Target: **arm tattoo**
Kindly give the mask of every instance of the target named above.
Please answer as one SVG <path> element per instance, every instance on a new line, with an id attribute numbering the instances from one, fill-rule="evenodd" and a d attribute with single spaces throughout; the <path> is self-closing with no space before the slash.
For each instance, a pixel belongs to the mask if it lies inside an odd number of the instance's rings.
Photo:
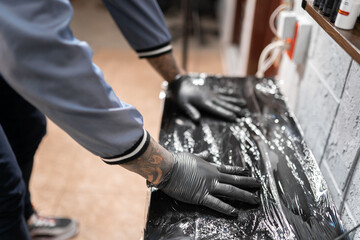
<path id="1" fill-rule="evenodd" d="M 173 80 L 176 76 L 176 75 L 185 73 L 185 71 L 178 67 L 174 57 L 172 53 L 170 52 L 157 57 L 148 58 L 147 60 L 151 65 L 165 80 L 169 82 Z"/>
<path id="2" fill-rule="evenodd" d="M 166 150 L 160 145 L 151 137 L 149 145 L 145 152 L 138 158 L 131 161 L 127 163 L 122 164 L 121 166 L 142 176 L 150 182 L 154 184 L 159 184 L 164 178 L 168 172 L 172 169 L 173 165 L 173 158 L 171 153 Z"/>

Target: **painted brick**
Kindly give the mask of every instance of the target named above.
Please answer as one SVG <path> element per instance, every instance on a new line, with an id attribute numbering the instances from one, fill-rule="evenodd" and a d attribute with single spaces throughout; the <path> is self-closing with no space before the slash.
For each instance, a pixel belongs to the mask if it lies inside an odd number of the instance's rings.
<path id="1" fill-rule="evenodd" d="M 332 163 L 334 167 L 333 175 L 335 175 L 337 167 L 342 164 L 349 168 L 350 168 L 351 164 L 355 157 L 357 151 L 360 146 L 360 93 L 359 95 L 360 87 L 360 65 L 353 61 L 349 74 L 349 78 L 346 85 L 344 95 L 340 105 L 339 114 L 340 116 L 335 129 L 335 125 L 333 132 L 335 136 L 330 140 L 338 142 L 338 151 L 342 153 L 340 159 Z M 349 229 L 360 223 L 360 206 L 359 202 L 360 196 L 360 190 L 359 186 L 360 182 L 360 165 L 358 164 L 353 176 L 349 191 L 345 203 L 349 206 L 351 213 L 355 219 L 356 223 L 351 223 L 351 218 L 345 213 L 342 218 L 347 228 Z M 360 230 L 357 230 L 354 239 L 360 239 Z M 343 184 L 340 178 L 339 183 Z M 334 151 L 333 149 L 329 149 L 329 151 Z M 339 139 L 335 139 L 337 135 Z M 339 125 L 342 128 L 338 129 Z"/>
<path id="2" fill-rule="evenodd" d="M 312 26 L 311 37 L 309 46 L 308 53 L 307 55 L 308 59 L 312 59 L 314 56 L 314 55 L 316 48 L 318 40 L 319 40 L 318 35 L 321 27 L 315 22 L 315 20 L 308 15 L 307 15 L 311 22 L 312 22 Z"/>
<path id="3" fill-rule="evenodd" d="M 348 215 L 351 214 L 352 214 L 352 208 L 351 210 L 350 208 L 341 215 L 341 219 L 343 224 L 344 229 L 347 231 L 351 230 L 354 227 L 358 224 L 357 222 L 352 220 L 352 218 Z M 350 239 L 356 240 L 360 239 L 360 230 L 355 231 L 357 232 L 350 233 L 349 238 L 350 236 Z"/>
<path id="4" fill-rule="evenodd" d="M 353 239 L 360 239 L 360 231 L 358 228 L 355 233 L 355 235 Z"/>
<path id="5" fill-rule="evenodd" d="M 321 78 L 325 80 L 331 91 L 333 91 L 336 97 L 339 98 L 341 94 L 351 60 L 351 57 L 329 36 L 324 30 L 320 28 L 317 35 L 318 40 L 316 41 L 315 48 L 312 54 L 312 63 L 319 73 Z"/>
<path id="6" fill-rule="evenodd" d="M 353 228 L 356 225 L 360 223 L 360 207 L 359 202 L 360 196 L 359 187 L 358 185 L 360 181 L 360 167 L 358 167 L 358 168 L 355 175 L 353 176 L 353 180 L 348 193 L 346 200 L 347 205 L 348 205 L 352 215 L 355 219 L 354 223 L 348 213 L 345 212 L 342 216 L 342 219 L 344 223 L 346 228 L 349 229 Z M 356 235 L 360 236 L 360 230 L 358 230 Z M 353 238 L 356 239 L 360 239 L 360 238 Z"/>
<path id="7" fill-rule="evenodd" d="M 339 208 L 342 200 L 342 195 L 341 191 L 338 186 L 338 185 L 333 176 L 333 174 L 326 160 L 324 160 L 321 165 L 320 168 L 321 171 L 327 183 L 328 189 L 337 208 Z"/>
<path id="8" fill-rule="evenodd" d="M 311 65 L 308 64 L 304 77 L 302 80 L 299 93 L 298 106 L 296 113 L 296 115 L 304 132 L 306 142 L 312 150 L 317 161 L 320 161 L 329 132 L 335 115 L 336 109 L 338 104 L 329 92 L 327 88 L 323 86 L 323 84 Z"/>
<path id="9" fill-rule="evenodd" d="M 281 90 L 281 91 L 285 97 L 288 105 L 291 111 L 295 112 L 295 111 L 297 104 L 299 85 L 299 75 L 297 71 L 297 67 L 289 58 L 286 54 L 283 54 L 282 59 L 282 63 L 280 67 L 279 72 L 278 79 L 280 80 L 279 82 L 279 86 Z"/>
<path id="10" fill-rule="evenodd" d="M 357 150 L 360 145 L 360 93 L 359 95 L 360 87 L 360 66 L 355 62 L 353 62 L 344 91 L 343 97 L 341 100 L 339 108 L 329 140 L 329 142 L 324 154 L 324 159 L 328 162 L 330 169 L 333 169 L 333 175 L 340 188 L 343 190 L 344 184 Z"/>

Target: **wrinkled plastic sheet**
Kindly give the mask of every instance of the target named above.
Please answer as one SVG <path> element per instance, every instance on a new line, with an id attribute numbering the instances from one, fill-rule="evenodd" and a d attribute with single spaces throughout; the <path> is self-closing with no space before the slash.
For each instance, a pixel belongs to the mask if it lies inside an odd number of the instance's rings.
<path id="1" fill-rule="evenodd" d="M 170 151 L 198 153 L 208 151 L 211 157 L 210 161 L 216 164 L 224 164 L 249 168 L 252 176 L 262 181 L 261 189 L 255 193 L 260 195 L 261 204 L 255 207 L 233 200 L 224 200 L 241 210 L 238 218 L 229 217 L 204 207 L 187 204 L 174 200 L 156 189 L 152 189 L 144 237 L 146 240 L 159 239 L 312 239 L 333 239 L 343 233 L 341 222 L 334 204 L 330 197 L 326 183 L 310 150 L 304 141 L 303 137 L 294 117 L 289 111 L 282 96 L 273 80 L 269 79 L 241 78 L 234 78 L 219 76 L 194 75 L 195 84 L 202 84 L 218 93 L 245 98 L 250 115 L 241 118 L 235 123 L 226 122 L 213 116 L 205 115 L 199 124 L 194 124 L 179 111 L 169 96 L 165 101 L 160 137 L 160 143 Z"/>

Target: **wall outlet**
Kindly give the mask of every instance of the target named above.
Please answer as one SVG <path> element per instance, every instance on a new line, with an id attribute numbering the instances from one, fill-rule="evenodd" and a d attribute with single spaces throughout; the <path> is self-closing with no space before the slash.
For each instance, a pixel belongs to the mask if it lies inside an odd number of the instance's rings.
<path id="1" fill-rule="evenodd" d="M 278 32 L 278 36 L 290 44 L 290 48 L 286 52 L 289 57 L 293 62 L 297 64 L 301 64 L 305 61 L 307 54 L 308 49 L 311 35 L 311 27 L 312 27 L 311 23 L 308 19 L 303 16 L 297 14 L 293 11 L 281 11 L 278 17 L 278 26 L 277 30 Z"/>
<path id="2" fill-rule="evenodd" d="M 279 13 L 277 20 L 278 20 L 277 33 L 279 37 L 285 40 L 294 36 L 296 21 L 297 23 L 297 14 L 293 11 L 283 11 Z"/>
<path id="3" fill-rule="evenodd" d="M 290 45 L 290 47 L 286 52 L 291 60 L 296 64 L 300 64 L 304 63 L 306 58 L 309 46 L 309 44 L 311 36 L 311 31 L 312 25 L 310 21 L 304 17 L 302 16 L 297 16 L 297 21 L 295 26 L 295 30 L 292 38 L 287 38 L 286 40 Z"/>

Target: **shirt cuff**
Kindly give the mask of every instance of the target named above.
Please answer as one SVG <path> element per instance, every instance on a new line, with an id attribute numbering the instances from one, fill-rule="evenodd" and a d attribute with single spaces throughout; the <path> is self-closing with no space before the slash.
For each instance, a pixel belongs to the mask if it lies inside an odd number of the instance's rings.
<path id="1" fill-rule="evenodd" d="M 108 164 L 121 164 L 126 163 L 139 157 L 145 152 L 149 145 L 150 140 L 150 136 L 148 132 L 144 129 L 144 133 L 142 137 L 128 150 L 122 154 L 120 155 L 109 158 L 102 158 L 103 161 Z"/>
<path id="2" fill-rule="evenodd" d="M 167 43 L 159 45 L 155 47 L 150 48 L 141 50 L 136 50 L 136 51 L 138 54 L 139 58 L 148 58 L 155 57 L 168 53 L 172 51 L 172 46 L 169 41 Z"/>

